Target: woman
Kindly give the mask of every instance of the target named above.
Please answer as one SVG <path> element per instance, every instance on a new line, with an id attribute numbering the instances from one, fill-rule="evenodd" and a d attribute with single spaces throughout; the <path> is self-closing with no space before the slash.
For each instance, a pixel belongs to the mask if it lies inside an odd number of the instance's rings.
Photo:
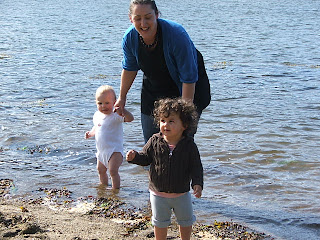
<path id="1" fill-rule="evenodd" d="M 155 133 L 160 132 L 154 123 L 152 116 L 155 101 L 161 98 L 182 96 L 183 99 L 188 99 L 195 102 L 200 117 L 202 111 L 209 103 L 211 98 L 209 82 L 205 70 L 201 54 L 196 49 L 189 36 L 182 26 L 174 22 L 168 20 L 160 19 L 158 10 L 155 1 L 151 0 L 131 0 L 129 11 L 129 16 L 132 26 L 128 28 L 123 38 L 122 44 L 124 55 L 122 63 L 123 68 L 121 76 L 121 82 L 119 98 L 115 104 L 115 108 L 121 112 L 125 105 L 126 101 L 126 96 L 140 68 L 144 72 L 141 96 L 141 118 L 143 131 L 145 142 Z"/>

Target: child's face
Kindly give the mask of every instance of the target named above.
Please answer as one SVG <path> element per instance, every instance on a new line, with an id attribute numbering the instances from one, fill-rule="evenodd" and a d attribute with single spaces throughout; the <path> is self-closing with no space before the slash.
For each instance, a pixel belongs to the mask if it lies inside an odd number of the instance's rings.
<path id="1" fill-rule="evenodd" d="M 166 118 L 161 116 L 160 121 L 160 130 L 162 134 L 166 137 L 181 137 L 183 133 L 186 128 L 184 127 L 179 115 L 175 113 L 170 113 L 170 115 Z"/>
<path id="2" fill-rule="evenodd" d="M 104 114 L 111 114 L 113 111 L 113 107 L 115 103 L 116 100 L 114 94 L 110 91 L 106 91 L 108 92 L 104 92 L 97 97 L 96 100 L 97 107 L 98 111 L 99 111 Z"/>

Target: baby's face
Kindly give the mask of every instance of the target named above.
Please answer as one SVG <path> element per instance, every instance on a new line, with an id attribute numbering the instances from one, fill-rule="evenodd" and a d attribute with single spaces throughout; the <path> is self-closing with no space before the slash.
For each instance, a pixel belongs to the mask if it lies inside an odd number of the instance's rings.
<path id="1" fill-rule="evenodd" d="M 116 100 L 114 94 L 110 91 L 106 91 L 108 92 L 104 92 L 97 97 L 96 100 L 97 107 L 98 111 L 99 111 L 104 114 L 111 114 L 113 111 L 113 107 L 115 103 Z"/>

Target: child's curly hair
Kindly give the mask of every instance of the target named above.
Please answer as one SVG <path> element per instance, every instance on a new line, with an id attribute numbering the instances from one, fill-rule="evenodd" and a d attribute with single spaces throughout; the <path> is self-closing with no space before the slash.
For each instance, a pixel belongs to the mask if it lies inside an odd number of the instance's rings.
<path id="1" fill-rule="evenodd" d="M 186 101 L 180 97 L 178 98 L 167 98 L 161 99 L 155 102 L 155 108 L 153 112 L 155 124 L 156 123 L 159 127 L 160 123 L 160 119 L 164 117 L 166 118 L 170 116 L 171 113 L 175 113 L 178 114 L 181 120 L 184 127 L 186 128 L 183 134 L 186 135 L 190 133 L 195 133 L 197 128 L 198 120 L 198 114 L 195 105 L 190 101 Z"/>

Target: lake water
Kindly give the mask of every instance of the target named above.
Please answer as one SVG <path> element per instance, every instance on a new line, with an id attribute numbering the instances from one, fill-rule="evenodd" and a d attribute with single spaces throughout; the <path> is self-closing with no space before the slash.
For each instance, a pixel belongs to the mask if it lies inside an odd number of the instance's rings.
<path id="1" fill-rule="evenodd" d="M 212 103 L 203 113 L 195 140 L 200 150 L 204 168 L 205 186 L 202 199 L 194 199 L 194 206 L 198 221 L 210 224 L 215 220 L 234 220 L 281 239 L 320 239 L 320 233 L 320 48 L 320 2 L 316 0 L 299 1 L 290 0 L 193 1 L 189 0 L 179 1 L 158 0 L 158 5 L 163 17 L 179 22 L 186 28 L 196 46 L 203 54 L 211 85 Z M 119 0 L 114 1 L 0 0 L 0 178 L 12 178 L 16 186 L 13 195 L 24 196 L 34 195 L 39 187 L 68 188 L 76 196 L 99 195 L 97 173 L 95 169 L 95 140 L 83 140 L 84 132 L 92 128 L 92 116 L 95 110 L 94 95 L 96 88 L 103 84 L 110 84 L 119 92 L 122 53 L 121 40 L 123 33 L 130 24 L 127 16 L 129 1 Z M 124 163 L 121 168 L 122 186 L 119 196 L 137 205 L 148 204 L 148 183 L 147 172 L 140 167 Z M 127 106 L 135 116 L 135 122 L 124 124 L 125 134 L 125 150 L 134 149 L 139 150 L 143 145 L 139 113 L 141 78 L 140 74 L 129 93 Z"/>

